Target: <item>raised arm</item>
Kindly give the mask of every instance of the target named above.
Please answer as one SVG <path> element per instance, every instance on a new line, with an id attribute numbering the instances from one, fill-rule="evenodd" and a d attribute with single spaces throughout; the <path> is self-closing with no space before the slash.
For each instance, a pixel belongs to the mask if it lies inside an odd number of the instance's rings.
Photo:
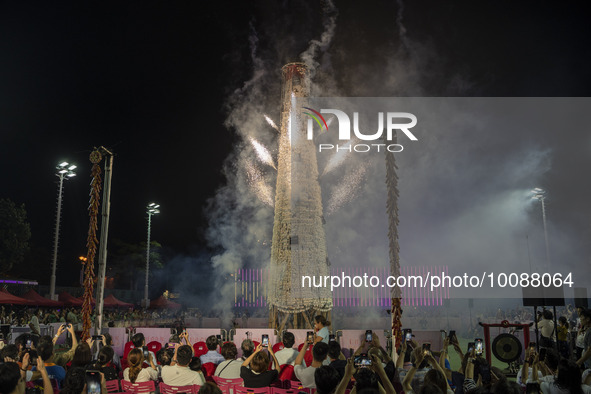
<path id="1" fill-rule="evenodd" d="M 54 345 L 55 345 L 57 341 L 62 334 L 65 330 L 65 326 L 64 325 L 60 325 L 57 332 L 53 338 L 52 341 Z"/>
<path id="2" fill-rule="evenodd" d="M 376 356 L 372 354 L 372 366 L 374 371 L 380 378 L 381 382 L 386 394 L 395 394 L 396 392 L 382 365 L 381 360 Z"/>
<path id="3" fill-rule="evenodd" d="M 296 366 L 302 364 L 306 352 L 309 345 L 307 342 L 305 342 L 297 356 L 294 362 L 294 366 Z"/>
<path id="4" fill-rule="evenodd" d="M 397 358 L 395 367 L 398 369 L 402 369 L 404 365 L 404 361 L 406 353 L 407 347 L 407 342 L 402 340 L 400 354 Z"/>
<path id="5" fill-rule="evenodd" d="M 354 368 L 353 359 L 352 357 L 347 360 L 347 362 L 343 378 L 341 380 L 335 391 L 335 394 L 344 394 L 349 383 L 350 382 L 354 372 Z"/>
<path id="6" fill-rule="evenodd" d="M 268 351 L 272 358 L 272 360 L 278 373 L 282 372 L 281 371 L 281 369 L 272 348 L 272 346 L 268 346 Z"/>
<path id="7" fill-rule="evenodd" d="M 254 355 L 260 351 L 261 351 L 263 345 L 259 344 L 254 351 L 242 364 L 242 366 L 247 367 L 248 367 L 250 363 L 254 357 Z"/>
<path id="8" fill-rule="evenodd" d="M 70 322 L 67 326 L 67 331 L 71 334 L 72 340 L 72 346 L 71 350 L 75 350 L 77 348 L 78 344 L 73 325 Z"/>
<path id="9" fill-rule="evenodd" d="M 414 360 L 415 360 L 410 369 L 405 376 L 402 384 L 404 391 L 408 391 L 412 390 L 411 384 L 419 364 L 421 364 L 424 358 L 424 354 L 422 348 L 416 347 L 413 351 L 414 356 Z"/>

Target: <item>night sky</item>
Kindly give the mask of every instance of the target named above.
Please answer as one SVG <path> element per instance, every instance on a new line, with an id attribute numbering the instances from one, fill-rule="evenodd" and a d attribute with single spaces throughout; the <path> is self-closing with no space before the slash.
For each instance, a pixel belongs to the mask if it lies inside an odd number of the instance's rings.
<path id="1" fill-rule="evenodd" d="M 145 205 L 153 200 L 161 204 L 161 214 L 153 218 L 152 237 L 164 246 L 167 256 L 193 255 L 207 251 L 208 203 L 225 184 L 224 162 L 243 142 L 231 123 L 225 122 L 246 82 L 253 79 L 253 70 L 267 70 L 261 83 L 266 83 L 264 110 L 278 120 L 280 66 L 294 60 L 323 32 L 325 3 L 316 1 L 190 2 L 147 1 L 136 2 L 62 3 L 8 1 L 0 2 L 0 159 L 4 170 L 0 196 L 25 204 L 31 226 L 31 246 L 51 252 L 57 191 L 54 166 L 64 159 L 78 165 L 78 176 L 65 184 L 57 285 L 69 284 L 68 268 L 77 268 L 77 256 L 85 253 L 90 165 L 88 156 L 94 146 L 104 145 L 116 154 L 114 161 L 110 237 L 134 244 L 146 238 Z M 573 3 L 486 1 L 441 2 L 437 1 L 335 1 L 336 28 L 330 47 L 318 58 L 322 71 L 331 73 L 332 89 L 345 96 L 392 96 L 585 97 L 591 94 L 590 58 L 591 30 L 589 11 Z M 409 65 L 398 84 L 381 84 L 392 72 L 392 65 Z M 562 181 L 583 183 L 582 192 L 589 194 L 588 177 Z M 398 55 L 407 61 L 396 63 Z M 227 168 L 232 171 L 231 157 Z"/>

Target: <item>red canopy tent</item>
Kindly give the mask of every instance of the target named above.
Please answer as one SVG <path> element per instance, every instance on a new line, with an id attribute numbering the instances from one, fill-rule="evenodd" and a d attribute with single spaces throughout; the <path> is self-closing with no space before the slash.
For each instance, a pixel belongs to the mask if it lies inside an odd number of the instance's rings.
<path id="1" fill-rule="evenodd" d="M 178 309 L 182 306 L 181 305 L 177 303 L 164 298 L 164 296 L 160 296 L 160 297 L 154 300 L 150 301 L 150 308 L 156 309 L 157 308 L 163 309 L 164 308 Z"/>
<path id="2" fill-rule="evenodd" d="M 0 292 L 0 304 L 22 305 L 34 305 L 27 299 L 15 296 L 11 294 L 7 291 L 3 289 Z"/>
<path id="3" fill-rule="evenodd" d="M 133 304 L 124 302 L 118 299 L 112 294 L 110 294 L 110 295 L 104 298 L 104 304 L 103 304 L 105 308 L 129 307 L 133 307 Z"/>
<path id="4" fill-rule="evenodd" d="M 54 301 L 41 296 L 35 290 L 31 289 L 21 297 L 28 300 L 34 305 L 49 307 L 58 307 L 63 306 L 63 302 Z"/>
<path id="5" fill-rule="evenodd" d="M 60 302 L 62 302 L 67 306 L 72 306 L 81 307 L 83 303 L 83 301 L 75 297 L 64 291 L 60 293 L 58 298 Z"/>

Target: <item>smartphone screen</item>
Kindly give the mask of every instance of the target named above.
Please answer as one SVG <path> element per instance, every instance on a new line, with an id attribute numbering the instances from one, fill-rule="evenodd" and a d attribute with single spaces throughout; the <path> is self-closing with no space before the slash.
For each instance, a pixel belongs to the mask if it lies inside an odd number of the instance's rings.
<path id="1" fill-rule="evenodd" d="M 101 376 L 99 371 L 91 370 L 87 370 L 85 376 L 87 388 L 87 393 L 92 394 L 101 394 Z"/>
<path id="2" fill-rule="evenodd" d="M 475 342 L 469 342 L 468 345 L 467 352 L 470 353 L 474 350 L 475 346 Z"/>
<path id="3" fill-rule="evenodd" d="M 29 349 L 30 349 L 32 345 L 32 341 L 31 339 L 27 339 L 26 344 L 26 348 Z"/>
<path id="4" fill-rule="evenodd" d="M 221 343 L 222 341 L 221 335 L 216 335 L 216 336 L 218 343 Z"/>
<path id="5" fill-rule="evenodd" d="M 335 335 L 333 334 L 329 334 L 329 342 L 334 341 L 336 341 Z"/>
<path id="6" fill-rule="evenodd" d="M 354 358 L 354 364 L 357 368 L 362 367 L 367 367 L 372 365 L 372 361 L 368 356 L 367 354 L 360 354 Z"/>
<path id="7" fill-rule="evenodd" d="M 483 351 L 483 340 L 480 338 L 475 338 L 475 354 L 480 355 L 482 355 Z"/>
<path id="8" fill-rule="evenodd" d="M 262 337 L 262 343 L 261 343 L 263 347 L 268 347 L 269 343 L 269 336 L 267 334 L 263 334 Z"/>
<path id="9" fill-rule="evenodd" d="M 145 347 L 142 347 L 144 359 L 145 359 L 145 362 L 149 362 L 149 357 L 150 357 L 148 348 L 144 346 Z"/>
<path id="10" fill-rule="evenodd" d="M 309 343 L 313 343 L 314 337 L 314 332 L 312 331 L 308 331 L 307 334 L 307 342 Z"/>
<path id="11" fill-rule="evenodd" d="M 372 342 L 373 339 L 372 330 L 366 330 L 366 342 Z"/>
<path id="12" fill-rule="evenodd" d="M 427 342 L 422 344 L 422 348 L 424 352 L 429 352 L 431 347 L 431 343 L 430 343 Z"/>
<path id="13" fill-rule="evenodd" d="M 404 330 L 405 334 L 405 340 L 407 341 L 411 341 L 412 339 L 412 329 L 406 329 Z"/>

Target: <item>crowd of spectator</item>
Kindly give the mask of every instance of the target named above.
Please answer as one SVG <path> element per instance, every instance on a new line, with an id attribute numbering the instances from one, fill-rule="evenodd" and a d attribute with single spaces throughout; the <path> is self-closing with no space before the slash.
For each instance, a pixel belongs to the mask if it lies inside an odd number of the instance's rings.
<path id="1" fill-rule="evenodd" d="M 281 387 L 298 382 L 298 389 L 313 389 L 320 394 L 342 394 L 354 388 L 357 392 L 416 393 L 591 393 L 591 311 L 583 308 L 559 317 L 556 337 L 553 313 L 547 310 L 540 311 L 536 319 L 540 334 L 538 347 L 528 347 L 523 364 L 515 379 L 506 377 L 503 371 L 489 364 L 474 347 L 463 351 L 455 335 L 445 337 L 441 349 L 432 349 L 411 339 L 405 340 L 395 352 L 390 352 L 383 347 L 377 335 L 362 340 L 359 348 L 347 359 L 337 340 L 329 335 L 330 322 L 320 315 L 314 319 L 314 334 L 297 348 L 294 335 L 289 331 L 282 333 L 281 350 L 274 352 L 273 347 L 247 339 L 240 343 L 242 357 L 238 357 L 237 343 L 223 342 L 215 336 L 209 336 L 205 342 L 207 350 L 198 357 L 185 330 L 171 337 L 156 354 L 147 349 L 144 334 L 135 334 L 131 339 L 133 346 L 122 361 L 112 348 L 112 340 L 108 334 L 79 341 L 75 329 L 75 309 L 43 314 L 31 313 L 28 318 L 33 334 L 21 334 L 12 345 L 5 345 L 0 352 L 0 393 L 24 392 L 25 387 L 51 393 L 54 387 L 64 393 L 85 392 L 86 376 L 89 371 L 99 372 L 102 391 L 106 393 L 106 382 L 116 380 L 138 383 L 154 381 L 173 386 L 200 386 L 204 392 L 216 392 L 215 379 L 240 379 L 245 387 L 255 388 L 272 386 Z M 53 337 L 40 335 L 33 327 L 53 317 L 65 320 Z M 453 349 L 461 362 L 454 366 L 448 352 Z M 62 348 L 56 347 L 56 343 L 64 335 L 68 338 Z M 575 346 L 568 346 L 571 336 Z M 560 311 L 570 312 L 568 307 Z"/>

